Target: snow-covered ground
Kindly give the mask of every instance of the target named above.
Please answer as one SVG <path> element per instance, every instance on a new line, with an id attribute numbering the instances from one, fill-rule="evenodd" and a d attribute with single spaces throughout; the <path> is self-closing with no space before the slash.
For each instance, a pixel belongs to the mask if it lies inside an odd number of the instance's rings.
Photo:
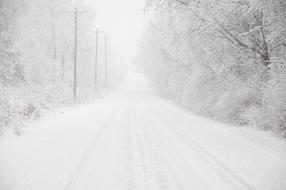
<path id="1" fill-rule="evenodd" d="M 262 190 L 286 190 L 286 144 L 284 140 L 274 137 L 267 133 L 245 128 L 231 127 L 195 116 L 167 101 L 153 95 L 144 77 L 138 74 L 131 79 L 122 89 L 115 92 L 104 99 L 95 102 L 89 105 L 84 105 L 64 114 L 57 114 L 30 127 L 27 133 L 20 137 L 5 137 L 0 140 L 0 190 L 141 190 L 146 189 L 155 190 L 165 189 L 176 190 L 197 190 L 206 189 L 229 190 L 235 189 Z"/>

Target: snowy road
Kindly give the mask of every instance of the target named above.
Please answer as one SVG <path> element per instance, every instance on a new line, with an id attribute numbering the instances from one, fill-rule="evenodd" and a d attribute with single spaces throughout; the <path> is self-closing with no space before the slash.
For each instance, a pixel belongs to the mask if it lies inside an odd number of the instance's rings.
<path id="1" fill-rule="evenodd" d="M 227 126 L 217 124 L 193 115 L 169 102 L 154 96 L 142 80 L 142 83 L 129 84 L 124 89 L 114 93 L 109 97 L 89 106 L 79 108 L 73 112 L 56 118 L 43 124 L 42 128 L 32 131 L 25 136 L 18 139 L 10 138 L 1 140 L 0 148 L 1 154 L 0 163 L 0 190 L 129 190 L 201 190 L 206 189 L 229 190 L 237 189 L 254 190 L 286 190 L 286 154 L 274 151 L 266 145 L 258 141 L 279 143 L 285 148 L 284 142 L 259 134 L 254 136 L 253 131 L 237 134 L 237 130 Z"/>

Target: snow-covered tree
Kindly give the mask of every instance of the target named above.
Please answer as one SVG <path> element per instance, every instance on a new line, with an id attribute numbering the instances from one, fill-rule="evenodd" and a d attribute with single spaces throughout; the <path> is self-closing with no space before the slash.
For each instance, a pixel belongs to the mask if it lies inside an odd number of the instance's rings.
<path id="1" fill-rule="evenodd" d="M 72 13 L 74 6 L 70 0 L 0 0 L 0 86 L 1 90 L 0 97 L 0 132 L 5 127 L 12 125 L 19 126 L 15 122 L 25 119 L 37 117 L 42 109 L 49 109 L 64 103 L 71 103 L 72 99 L 73 66 L 74 44 L 74 18 Z M 89 21 L 80 20 L 82 24 L 80 30 L 79 40 L 89 42 L 90 37 L 86 34 L 92 25 L 90 18 Z M 94 58 L 93 54 L 86 57 Z M 93 43 L 85 43 L 87 46 Z M 90 88 L 93 91 L 92 85 Z M 87 59 L 83 61 L 86 63 Z"/>
<path id="2" fill-rule="evenodd" d="M 138 57 L 139 62 L 154 83 L 160 93 L 174 99 L 181 104 L 188 107 L 196 112 L 219 120 L 237 124 L 253 124 L 260 114 L 272 106 L 277 110 L 276 116 L 285 119 L 283 110 L 286 106 L 281 99 L 270 95 L 274 91 L 269 87 L 273 85 L 273 81 L 277 81 L 277 94 L 283 93 L 286 88 L 281 79 L 285 73 L 285 67 L 281 67 L 286 60 L 285 56 L 286 28 L 285 21 L 286 5 L 284 1 L 278 0 L 233 0 L 229 1 L 213 0 L 194 1 L 188 0 L 149 0 L 146 5 L 146 10 L 154 11 L 154 19 L 145 34 L 145 38 L 142 42 L 141 51 Z M 268 128 L 274 128 L 278 124 L 268 122 Z M 278 108 L 276 100 L 281 103 Z M 261 123 L 256 125 L 262 127 Z M 268 116 L 272 116 L 269 111 Z"/>

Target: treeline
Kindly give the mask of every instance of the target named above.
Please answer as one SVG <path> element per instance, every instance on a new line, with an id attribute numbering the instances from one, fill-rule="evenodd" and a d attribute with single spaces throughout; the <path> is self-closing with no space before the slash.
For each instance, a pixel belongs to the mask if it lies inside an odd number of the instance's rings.
<path id="1" fill-rule="evenodd" d="M 237 125 L 247 125 L 272 130 L 283 136 L 286 136 L 286 1 L 281 0 L 161 0 L 148 0 L 145 11 L 152 11 L 154 16 L 150 25 L 144 36 L 137 59 L 141 66 L 149 77 L 158 93 L 175 101 L 196 113 L 221 121 Z"/>
<path id="2" fill-rule="evenodd" d="M 0 105 L 0 136 L 7 128 L 12 129 L 19 134 L 21 133 L 21 122 L 25 120 L 31 120 L 39 117 L 43 111 L 52 109 L 61 106 L 74 104 L 73 96 L 74 68 L 74 16 L 75 4 L 68 0 L 0 0 Z M 78 15 L 78 65 L 77 69 L 78 79 L 77 83 L 78 103 L 93 98 L 94 98 L 95 77 L 95 38 L 94 23 L 95 17 L 94 10 L 88 5 L 87 1 L 78 1 L 78 7 L 80 11 L 84 11 L 84 13 Z M 98 72 L 100 81 L 103 77 L 100 73 L 102 68 L 104 43 L 103 39 L 99 39 L 98 46 L 100 54 L 98 58 L 99 64 Z M 103 87 L 103 82 L 99 82 L 99 88 Z M 114 58 L 108 58 L 109 62 Z M 108 56 L 112 53 L 110 49 Z"/>
<path id="3" fill-rule="evenodd" d="M 62 78 L 63 64 L 67 65 L 72 59 L 72 39 L 71 32 L 73 24 L 70 16 L 63 13 L 70 5 L 69 0 L 39 0 L 35 1 L 29 0 L 0 0 L 0 86 L 1 90 L 0 99 L 0 131 L 1 133 L 8 128 L 13 127 L 14 131 L 19 134 L 21 131 L 20 127 L 21 121 L 33 119 L 37 117 L 41 114 L 41 110 L 50 109 L 58 105 L 70 102 L 69 92 L 66 92 L 68 86 Z"/>

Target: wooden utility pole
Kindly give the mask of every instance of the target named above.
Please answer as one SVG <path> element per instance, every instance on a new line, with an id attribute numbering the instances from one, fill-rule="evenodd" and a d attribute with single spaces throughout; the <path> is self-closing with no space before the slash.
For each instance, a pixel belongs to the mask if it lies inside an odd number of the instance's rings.
<path id="1" fill-rule="evenodd" d="M 98 52 L 99 42 L 98 44 L 99 40 L 99 34 L 103 32 L 104 31 L 100 31 L 97 27 L 96 30 L 96 35 L 95 50 L 95 66 L 94 75 L 95 73 L 94 78 L 95 76 L 94 80 L 94 84 L 95 92 L 97 92 L 98 88 L 98 83 L 97 85 L 98 81 Z"/>
<path id="2" fill-rule="evenodd" d="M 62 50 L 61 55 L 61 80 L 64 81 L 64 73 L 65 63 L 64 50 Z"/>
<path id="3" fill-rule="evenodd" d="M 74 15 L 74 66 L 74 71 L 73 75 L 74 79 L 73 84 L 73 94 L 74 100 L 76 103 L 77 99 L 77 90 L 78 86 L 77 75 L 77 54 L 78 46 L 77 48 L 78 38 L 78 14 L 81 13 L 86 13 L 86 11 L 78 11 L 78 9 L 76 5 L 74 11 L 64 11 L 67 13 L 73 13 Z"/>
<path id="4" fill-rule="evenodd" d="M 105 72 L 105 87 L 107 90 L 108 86 L 108 38 L 106 35 L 104 39 L 105 41 L 105 66 L 104 64 L 105 70 L 104 68 Z"/>
<path id="5" fill-rule="evenodd" d="M 74 17 L 74 28 L 75 26 L 74 31 L 74 81 L 73 90 L 74 100 L 76 103 L 77 99 L 77 36 L 78 30 L 77 32 L 78 17 L 77 19 L 78 15 L 78 11 L 77 6 L 75 6 Z"/>
<path id="6" fill-rule="evenodd" d="M 95 94 L 97 91 L 97 82 L 98 78 L 97 80 L 98 76 L 98 36 L 99 32 L 97 28 L 96 29 L 96 35 L 95 50 L 95 68 L 94 73 L 95 71 L 94 75 L 95 79 L 94 77 L 94 82 Z"/>

